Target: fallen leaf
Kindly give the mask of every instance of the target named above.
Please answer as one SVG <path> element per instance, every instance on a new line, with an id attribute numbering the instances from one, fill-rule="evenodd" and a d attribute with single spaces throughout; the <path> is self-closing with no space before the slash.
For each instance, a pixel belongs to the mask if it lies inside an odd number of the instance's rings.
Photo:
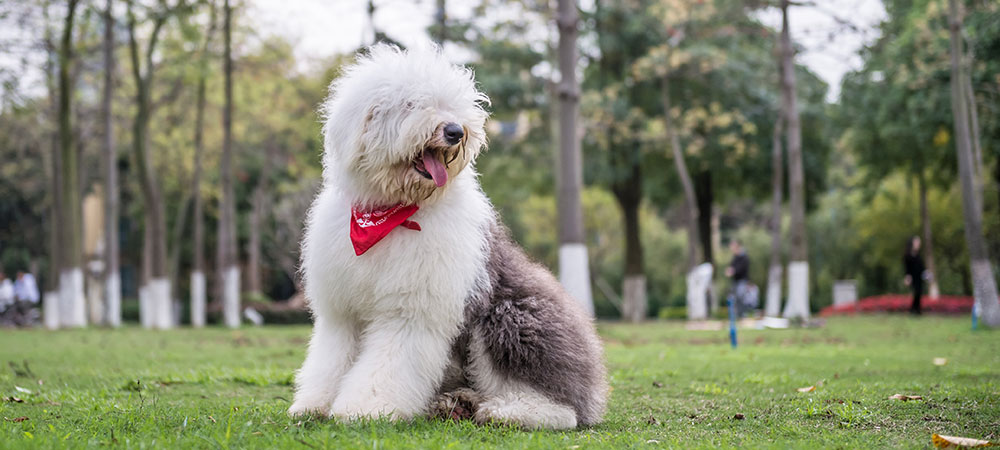
<path id="1" fill-rule="evenodd" d="M 18 386 L 15 386 L 15 391 L 16 389 L 19 393 L 20 392 L 27 394 L 32 394 L 32 391 L 29 390 Z"/>
<path id="2" fill-rule="evenodd" d="M 646 423 L 649 425 L 658 425 L 659 423 L 659 421 L 653 416 L 651 415 L 647 418 Z"/>
<path id="3" fill-rule="evenodd" d="M 1000 445 L 989 441 L 975 439 L 962 437 L 944 436 L 936 434 L 932 434 L 932 442 L 936 448 L 951 448 L 974 447 L 987 447 Z"/>
<path id="4" fill-rule="evenodd" d="M 798 388 L 797 391 L 803 393 L 812 392 L 816 390 L 816 387 L 814 386 L 810 386 L 808 387 Z"/>
<path id="5" fill-rule="evenodd" d="M 24 403 L 24 400 L 20 398 L 16 397 L 5 397 L 2 399 L 6 402 L 20 403 Z"/>
<path id="6" fill-rule="evenodd" d="M 23 416 L 12 419 L 8 419 L 9 421 L 17 423 L 22 422 L 29 420 L 31 420 L 26 416 Z"/>
<path id="7" fill-rule="evenodd" d="M 933 364 L 936 366 L 942 366 L 946 365 L 948 361 L 946 358 L 936 357 L 937 358 L 933 358 Z"/>
<path id="8" fill-rule="evenodd" d="M 208 417 L 213 423 L 217 423 L 216 419 L 214 419 L 210 414 Z"/>
<path id="9" fill-rule="evenodd" d="M 663 386 L 663 384 L 661 382 L 655 381 L 651 384 L 655 387 L 658 388 L 662 388 Z"/>
<path id="10" fill-rule="evenodd" d="M 733 419 L 738 420 L 743 420 L 745 419 L 745 415 L 741 413 L 738 413 L 733 416 Z"/>
<path id="11" fill-rule="evenodd" d="M 910 401 L 908 400 L 922 400 L 924 397 L 916 395 L 910 395 L 896 394 L 887 398 L 893 400 Z"/>

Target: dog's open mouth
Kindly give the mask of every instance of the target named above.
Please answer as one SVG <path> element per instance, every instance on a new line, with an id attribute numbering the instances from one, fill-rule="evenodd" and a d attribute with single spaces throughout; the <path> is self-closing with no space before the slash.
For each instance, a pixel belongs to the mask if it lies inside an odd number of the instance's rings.
<path id="1" fill-rule="evenodd" d="M 427 146 L 420 155 L 412 163 L 415 171 L 425 178 L 433 180 L 437 187 L 441 187 L 445 185 L 448 179 L 448 175 L 446 166 L 441 160 L 439 156 L 442 152 Z"/>

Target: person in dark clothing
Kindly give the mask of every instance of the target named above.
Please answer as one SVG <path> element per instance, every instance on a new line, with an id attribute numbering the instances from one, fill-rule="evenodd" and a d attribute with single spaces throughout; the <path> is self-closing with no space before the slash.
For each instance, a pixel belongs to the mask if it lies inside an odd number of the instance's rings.
<path id="1" fill-rule="evenodd" d="M 749 282 L 749 276 L 750 260 L 741 242 L 737 239 L 730 240 L 730 249 L 734 255 L 729 266 L 726 270 L 726 276 L 731 278 L 733 283 L 732 287 L 733 297 L 736 301 L 739 312 L 741 316 L 745 313 L 753 310 L 757 307 L 758 301 L 758 296 L 757 287 Z"/>
<path id="2" fill-rule="evenodd" d="M 906 251 L 903 259 L 905 274 L 904 279 L 904 283 L 913 288 L 913 299 L 910 310 L 911 313 L 918 315 L 922 314 L 921 305 L 921 299 L 924 282 L 928 275 L 926 271 L 923 259 L 920 252 L 921 246 L 921 240 L 917 235 L 909 239 Z"/>

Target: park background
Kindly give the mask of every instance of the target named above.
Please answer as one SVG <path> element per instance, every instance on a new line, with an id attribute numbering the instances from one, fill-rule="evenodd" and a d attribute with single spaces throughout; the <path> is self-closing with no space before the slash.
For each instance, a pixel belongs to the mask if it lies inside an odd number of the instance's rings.
<path id="1" fill-rule="evenodd" d="M 990 326 L 1000 322 L 994 272 L 1000 237 L 1000 3 L 988 0 L 831 0 L 827 1 L 645 0 L 558 2 L 523 0 L 386 0 L 327 2 L 316 0 L 6 0 L 0 3 L 0 265 L 8 276 L 21 269 L 38 274 L 45 294 L 45 327 L 0 330 L 0 448 L 132 447 L 189 448 L 684 447 L 912 448 L 929 445 L 933 433 L 1000 440 L 1000 360 L 996 332 L 968 320 L 974 293 Z M 296 276 L 302 222 L 320 181 L 320 116 L 316 113 L 330 82 L 359 49 L 379 40 L 420 48 L 439 42 L 448 59 L 472 67 L 491 101 L 490 149 L 477 160 L 483 186 L 517 239 L 532 256 L 558 272 L 561 246 L 585 243 L 589 285 L 566 286 L 573 292 L 591 292 L 612 388 L 604 423 L 581 430 L 543 432 L 438 420 L 344 422 L 286 415 L 310 331 Z M 807 309 L 791 314 L 800 319 L 831 304 L 835 280 L 855 280 L 863 302 L 848 316 L 804 320 L 788 329 L 757 329 L 760 322 L 744 322 L 734 349 L 721 321 L 651 320 L 689 317 L 686 274 L 698 262 L 714 262 L 716 302 L 729 286 L 722 273 L 733 237 L 746 243 L 752 263 L 751 280 L 769 293 L 772 268 L 808 262 Z M 908 307 L 903 280 L 904 243 L 913 235 L 924 236 L 924 255 L 943 299 L 922 318 L 891 312 Z M 270 327 L 241 326 L 241 306 L 258 311 Z M 578 154 L 580 180 L 566 182 L 564 157 Z M 579 91 L 578 117 L 561 104 Z M 564 45 L 576 30 L 576 56 Z M 576 139 L 561 139 L 567 122 Z"/>
<path id="2" fill-rule="evenodd" d="M 105 280 L 119 265 L 124 318 L 138 321 L 140 291 L 172 299 L 173 324 L 188 322 L 193 289 L 208 300 L 209 321 L 219 321 L 224 275 L 237 268 L 242 303 L 259 305 L 293 298 L 298 291 L 298 243 L 306 210 L 319 184 L 321 141 L 318 107 L 331 80 L 359 47 L 377 41 L 426 47 L 436 40 L 450 59 L 474 68 L 481 88 L 490 96 L 489 151 L 477 161 L 483 186 L 518 241 L 538 260 L 557 270 L 560 241 L 557 212 L 559 40 L 554 3 L 529 1 L 297 3 L 286 8 L 268 2 L 216 1 L 111 2 L 110 6 L 100 1 L 55 2 L 18 0 L 0 6 L 2 62 L 0 222 L 0 262 L 10 277 L 17 268 L 37 272 L 44 290 L 88 302 L 86 323 L 106 323 Z M 801 145 L 789 141 L 779 68 L 794 55 L 781 49 L 781 4 L 771 1 L 662 1 L 586 2 L 580 11 L 577 69 L 582 156 L 582 222 L 597 317 L 685 317 L 685 273 L 699 261 L 716 264 L 716 304 L 726 284 L 721 270 L 730 258 L 725 243 L 734 237 L 745 242 L 752 262 L 751 280 L 767 292 L 770 268 L 798 260 L 809 262 L 808 302 L 813 313 L 831 303 L 834 280 L 856 279 L 860 297 L 902 292 L 904 242 L 921 234 L 935 293 L 964 296 L 973 294 L 953 124 L 948 1 L 851 1 L 791 4 L 788 17 L 804 22 L 788 40 L 810 63 L 793 65 Z M 956 1 L 962 79 L 986 254 L 1000 255 L 1000 6 L 990 1 Z M 227 108 L 227 69 L 232 83 L 231 108 Z"/>

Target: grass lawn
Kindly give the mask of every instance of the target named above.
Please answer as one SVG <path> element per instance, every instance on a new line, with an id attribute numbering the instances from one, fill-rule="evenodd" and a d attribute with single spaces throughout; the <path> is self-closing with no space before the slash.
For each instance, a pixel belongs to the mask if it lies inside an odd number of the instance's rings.
<path id="1" fill-rule="evenodd" d="M 970 331 L 966 318 L 878 316 L 832 319 L 821 329 L 741 331 L 741 348 L 731 351 L 725 331 L 685 331 L 682 322 L 637 325 L 601 324 L 613 389 L 605 422 L 597 427 L 566 432 L 526 432 L 511 428 L 427 420 L 396 424 L 383 421 L 352 424 L 290 418 L 284 413 L 292 396 L 292 373 L 302 361 L 309 328 L 303 327 L 145 331 L 139 329 L 47 331 L 0 330 L 0 442 L 0 448 L 105 446 L 135 448 L 423 448 L 492 446 L 510 448 L 683 447 L 836 447 L 840 448 L 929 447 L 932 432 L 1000 441 L 1000 332 Z M 904 402 L 887 398 L 894 394 L 923 395 L 923 400 Z M 948 358 L 945 366 L 933 365 L 934 357 Z M 815 386 L 814 392 L 800 393 L 796 388 Z"/>

